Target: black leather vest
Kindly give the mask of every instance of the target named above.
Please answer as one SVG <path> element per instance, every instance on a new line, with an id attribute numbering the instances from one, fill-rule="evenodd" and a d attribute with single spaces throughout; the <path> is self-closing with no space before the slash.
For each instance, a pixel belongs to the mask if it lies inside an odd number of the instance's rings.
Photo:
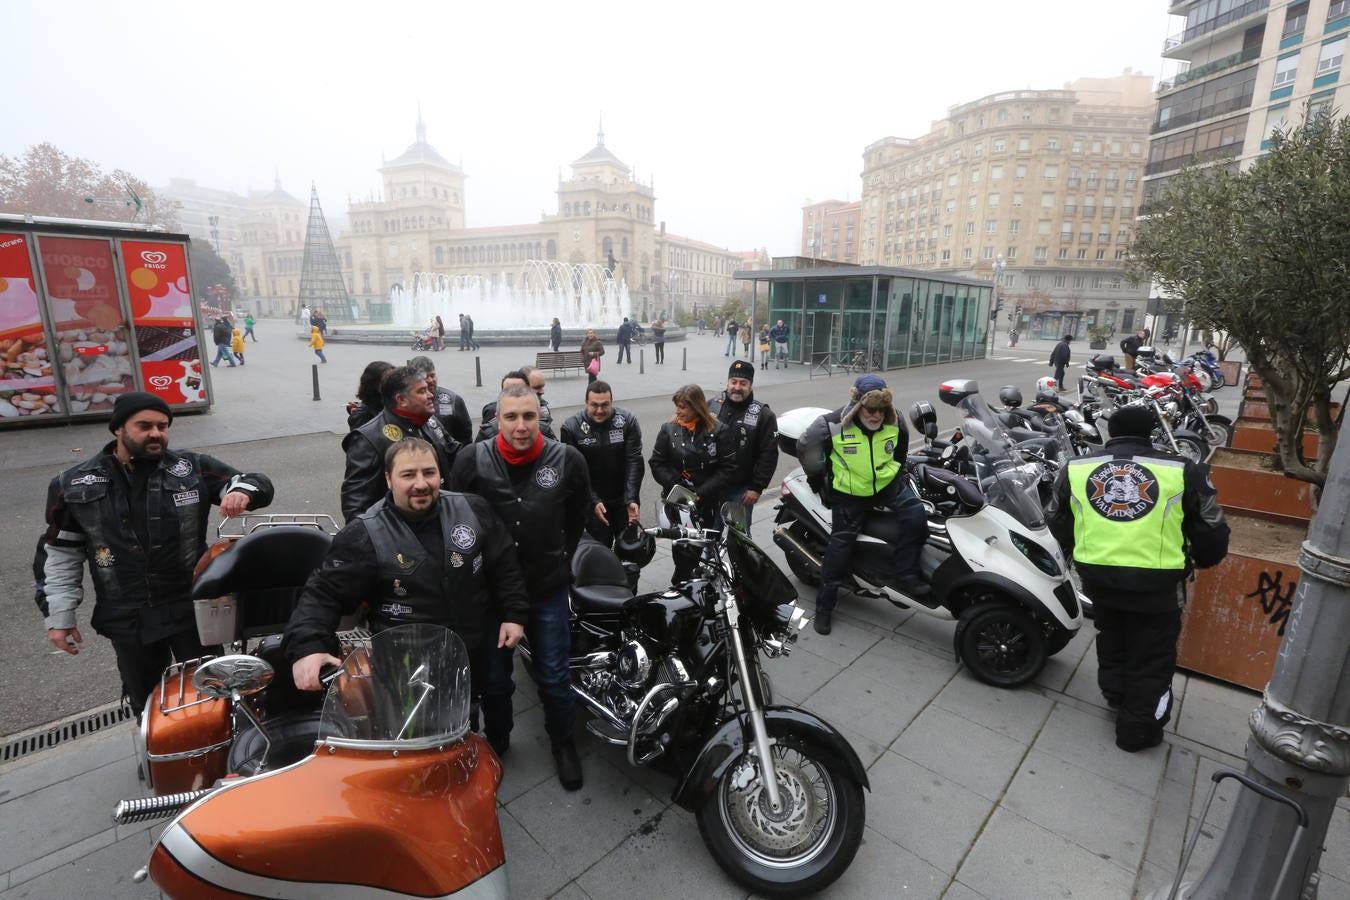
<path id="1" fill-rule="evenodd" d="M 481 442 L 474 445 L 478 493 L 486 499 L 503 520 L 515 541 L 527 583 L 533 592 L 543 585 L 557 582 L 559 572 L 565 581 L 568 564 L 566 545 L 567 501 L 567 447 L 559 442 L 546 440 L 539 456 L 517 482 L 513 483 L 509 465 L 491 442 Z"/>

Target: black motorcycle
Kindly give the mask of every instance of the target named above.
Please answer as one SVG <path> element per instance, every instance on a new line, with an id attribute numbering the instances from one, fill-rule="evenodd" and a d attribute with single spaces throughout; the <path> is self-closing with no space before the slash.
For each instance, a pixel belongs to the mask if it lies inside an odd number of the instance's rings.
<path id="1" fill-rule="evenodd" d="M 854 750 L 836 729 L 807 710 L 772 704 L 770 685 L 759 664 L 760 652 L 772 658 L 787 654 L 806 620 L 791 582 L 747 535 L 743 505 L 727 504 L 722 511 L 726 526 L 720 531 L 700 528 L 692 494 L 677 485 L 663 503 L 661 527 L 646 529 L 636 540 L 637 550 L 650 560 L 656 537 L 673 541 L 672 551 L 694 569 L 692 578 L 669 590 L 635 596 L 618 556 L 600 543 L 584 539 L 573 558 L 571 661 L 573 692 L 594 717 L 587 730 L 608 744 L 625 748 L 630 765 L 651 765 L 677 778 L 672 800 L 695 814 L 706 846 L 727 873 L 758 894 L 780 898 L 817 892 L 839 878 L 855 856 L 864 830 L 867 775 Z M 519 645 L 528 661 L 528 644 Z"/>

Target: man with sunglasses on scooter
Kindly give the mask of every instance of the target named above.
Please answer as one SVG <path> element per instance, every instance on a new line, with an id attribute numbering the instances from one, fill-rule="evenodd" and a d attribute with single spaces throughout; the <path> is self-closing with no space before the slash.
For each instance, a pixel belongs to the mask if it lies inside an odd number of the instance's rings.
<path id="1" fill-rule="evenodd" d="M 363 602 L 368 603 L 372 632 L 403 624 L 436 623 L 452 629 L 463 640 L 471 658 L 471 680 L 481 686 L 488 654 L 496 648 L 514 646 L 523 634 L 529 606 L 524 577 L 507 529 L 486 500 L 476 495 L 442 491 L 438 453 L 428 441 L 408 435 L 388 447 L 383 466 L 389 493 L 357 516 L 334 538 L 326 559 L 307 581 L 286 629 L 283 647 L 291 664 L 295 685 L 302 690 L 320 690 L 319 672 L 324 665 L 339 665 L 336 631 L 341 616 L 353 614 Z"/>
<path id="2" fill-rule="evenodd" d="M 825 549 L 813 623 L 816 633 L 829 634 L 839 586 L 846 573 L 854 545 L 868 515 L 883 507 L 898 518 L 901 529 L 894 551 L 898 590 L 917 600 L 930 594 L 932 588 L 923 580 L 918 560 L 929 531 L 925 511 L 905 476 L 904 467 L 908 452 L 909 432 L 894 407 L 892 393 L 880 376 L 868 374 L 859 377 L 851 390 L 850 402 L 840 410 L 819 417 L 798 439 L 799 459 L 812 487 L 832 513 L 831 533 Z"/>

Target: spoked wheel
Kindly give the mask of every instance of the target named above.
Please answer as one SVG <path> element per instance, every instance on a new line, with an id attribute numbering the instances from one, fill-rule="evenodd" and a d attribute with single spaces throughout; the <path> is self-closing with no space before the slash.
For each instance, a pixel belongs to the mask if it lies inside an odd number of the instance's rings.
<path id="1" fill-rule="evenodd" d="M 1043 628 L 1021 608 L 1010 605 L 985 605 L 968 608 L 961 616 L 955 635 L 956 652 L 975 677 L 984 682 L 998 687 L 1015 687 L 1030 681 L 1042 670 L 1049 655 Z"/>
<path id="2" fill-rule="evenodd" d="M 1204 462 L 1210 454 L 1210 449 L 1204 440 L 1186 435 L 1174 435 L 1174 439 L 1181 454 L 1185 458 L 1197 463 Z"/>
<path id="3" fill-rule="evenodd" d="M 817 892 L 836 880 L 851 862 L 860 844 L 866 813 L 862 787 L 850 778 L 831 757 L 794 737 L 779 737 L 773 750 L 782 808 L 774 811 L 763 788 L 761 771 L 753 755 L 745 754 L 729 767 L 697 816 L 704 843 L 724 870 L 739 882 L 764 896 L 789 897 Z"/>
<path id="4" fill-rule="evenodd" d="M 1218 416 L 1206 416 L 1205 422 L 1206 428 L 1201 433 L 1211 447 L 1226 447 L 1231 439 L 1232 429 L 1232 422 Z"/>

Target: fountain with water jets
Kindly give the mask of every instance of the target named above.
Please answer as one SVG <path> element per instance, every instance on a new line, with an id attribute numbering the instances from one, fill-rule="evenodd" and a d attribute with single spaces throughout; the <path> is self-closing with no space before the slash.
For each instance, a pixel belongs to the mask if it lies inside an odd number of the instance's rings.
<path id="1" fill-rule="evenodd" d="M 572 264 L 549 260 L 528 260 L 510 280 L 504 273 L 495 276 L 423 273 L 414 274 L 409 290 L 395 285 L 390 296 L 394 325 L 423 328 L 436 314 L 451 322 L 460 314 L 471 315 L 478 330 L 506 331 L 547 328 L 556 316 L 565 329 L 614 327 L 632 313 L 628 288 L 622 277 L 614 278 L 610 270 L 598 264 Z"/>

